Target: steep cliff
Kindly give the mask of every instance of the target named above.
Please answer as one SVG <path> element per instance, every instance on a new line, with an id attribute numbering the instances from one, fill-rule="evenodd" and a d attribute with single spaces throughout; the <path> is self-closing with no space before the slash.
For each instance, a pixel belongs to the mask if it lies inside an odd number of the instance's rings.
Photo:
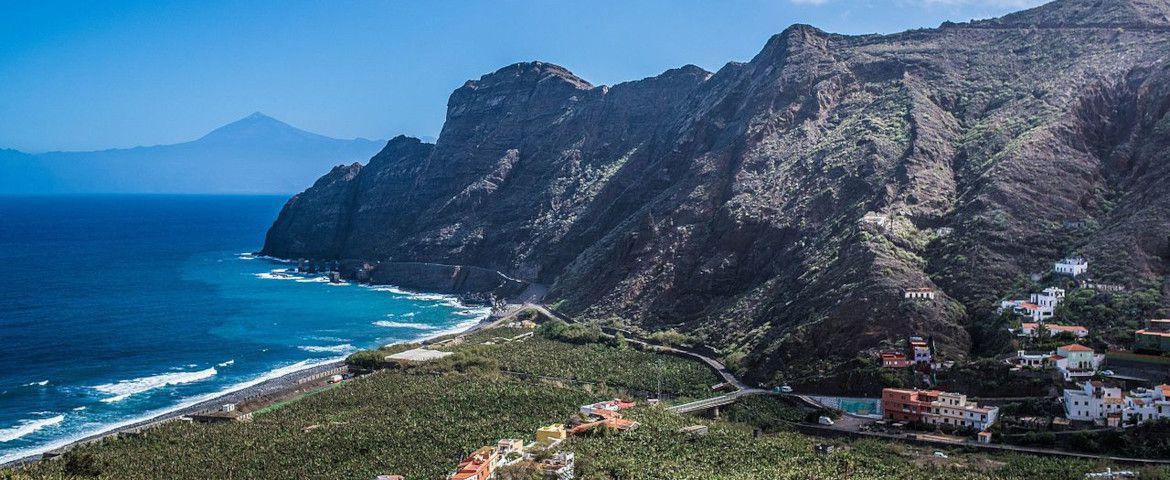
<path id="1" fill-rule="evenodd" d="M 1168 269 L 1170 218 L 1170 33 L 1167 0 L 1098 1 L 1066 0 L 998 19 L 884 36 L 844 36 L 796 25 L 773 37 L 750 63 L 730 63 L 714 74 L 689 66 L 613 87 L 593 86 L 560 67 L 540 62 L 516 64 L 468 83 L 451 94 L 445 127 L 435 146 L 397 137 L 365 166 L 339 167 L 289 202 L 269 233 L 264 253 L 285 257 L 321 257 L 472 265 L 551 285 L 550 300 L 569 313 L 594 318 L 618 317 L 649 329 L 674 327 L 695 333 L 717 348 L 746 355 L 743 366 L 761 378 L 828 371 L 863 350 L 912 333 L 934 336 L 944 353 L 956 359 L 972 353 L 972 329 L 1012 285 L 1074 250 L 1088 256 L 1106 279 L 1131 284 L 1160 284 Z M 935 287 L 941 295 L 932 302 L 905 302 L 901 291 L 917 287 Z M 1091 226 L 1070 232 L 1069 223 Z"/>

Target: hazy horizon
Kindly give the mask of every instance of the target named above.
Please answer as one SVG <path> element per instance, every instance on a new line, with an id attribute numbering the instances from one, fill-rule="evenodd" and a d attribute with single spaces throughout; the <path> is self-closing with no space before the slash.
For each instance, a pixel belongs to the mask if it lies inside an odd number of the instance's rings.
<path id="1" fill-rule="evenodd" d="M 1045 2 L 1041 0 L 870 0 L 754 0 L 736 8 L 700 1 L 577 4 L 525 1 L 479 4 L 432 3 L 282 4 L 276 9 L 269 5 L 216 2 L 158 5 L 148 2 L 58 2 L 41 5 L 4 4 L 0 32 L 0 116 L 22 120 L 0 124 L 0 148 L 29 152 L 102 150 L 185 142 L 257 110 L 305 130 L 335 138 L 390 138 L 399 134 L 436 138 L 444 120 L 447 95 L 464 82 L 518 61 L 542 60 L 562 65 L 594 84 L 611 84 L 648 77 L 690 63 L 713 71 L 730 61 L 750 60 L 770 36 L 797 22 L 845 34 L 884 33 L 999 15 Z"/>

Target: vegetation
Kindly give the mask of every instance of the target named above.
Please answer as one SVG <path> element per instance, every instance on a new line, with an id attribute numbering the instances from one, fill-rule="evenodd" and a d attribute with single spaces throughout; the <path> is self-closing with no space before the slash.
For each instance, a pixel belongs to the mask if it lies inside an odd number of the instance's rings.
<path id="1" fill-rule="evenodd" d="M 718 478 L 723 479 L 880 479 L 909 477 L 927 479 L 1024 479 L 1083 478 L 1085 472 L 1104 470 L 1106 465 L 1096 461 L 1017 455 L 991 455 L 948 451 L 950 459 L 934 457 L 931 450 L 878 440 L 850 441 L 832 440 L 784 431 L 755 438 L 752 427 L 740 423 L 699 420 L 693 417 L 679 416 L 656 408 L 639 408 L 626 415 L 642 423 L 639 429 L 615 436 L 571 438 L 562 448 L 578 455 L 577 473 L 581 479 L 637 479 L 666 478 L 677 480 Z M 710 428 L 708 435 L 695 435 L 679 432 L 681 428 L 698 423 L 708 424 Z M 836 447 L 831 454 L 817 454 L 815 446 L 828 443 Z M 1150 470 L 1149 475 L 1165 473 L 1161 470 Z"/>
<path id="2" fill-rule="evenodd" d="M 443 478 L 465 455 L 480 446 L 505 437 L 532 438 L 536 427 L 562 419 L 574 412 L 579 404 L 602 399 L 604 395 L 514 379 L 481 371 L 430 374 L 390 371 L 366 377 L 263 415 L 257 415 L 253 423 L 197 424 L 173 422 L 149 430 L 142 437 L 123 437 L 72 449 L 63 461 L 45 462 L 4 474 L 0 478 L 67 478 L 85 471 L 104 479 L 214 478 L 292 478 L 305 479 L 372 478 L 375 474 L 396 473 L 419 479 Z"/>
<path id="3" fill-rule="evenodd" d="M 683 358 L 627 348 L 624 338 L 602 334 L 598 328 L 553 321 L 542 325 L 534 336 L 509 343 L 488 342 L 483 340 L 485 333 L 474 335 L 454 349 L 460 353 L 486 359 L 496 363 L 504 371 L 607 387 L 644 395 L 662 392 L 666 397 L 700 398 L 711 396 L 710 386 L 723 381 L 705 365 Z"/>
<path id="4" fill-rule="evenodd" d="M 118 437 L 72 449 L 61 459 L 0 472 L 0 479 L 296 478 L 310 479 L 371 478 L 377 474 L 401 474 L 412 480 L 442 478 L 470 451 L 501 438 L 533 438 L 536 427 L 571 417 L 580 405 L 618 394 L 605 386 L 653 384 L 659 376 L 675 392 L 702 392 L 712 380 L 707 368 L 688 360 L 597 343 L 576 345 L 537 336 L 515 339 L 514 331 L 500 329 L 471 335 L 463 343 L 447 347 L 456 354 L 430 363 L 397 365 L 255 416 L 252 423 L 197 424 L 174 422 L 146 430 L 142 435 Z M 563 448 L 576 453 L 578 479 L 623 479 L 890 478 L 911 472 L 919 478 L 1079 478 L 1086 471 L 1102 469 L 1096 462 L 1037 457 L 957 454 L 948 459 L 933 458 L 929 451 L 886 442 L 828 440 L 791 431 L 788 426 L 817 412 L 771 397 L 749 397 L 725 409 L 727 421 L 708 421 L 651 407 L 636 408 L 626 415 L 643 425 L 634 431 L 571 438 Z M 536 381 L 500 370 L 576 376 L 594 383 Z M 710 424 L 709 435 L 681 434 L 678 429 L 697 423 Z M 839 448 L 828 454 L 814 453 L 817 444 L 833 444 Z M 501 478 L 531 478 L 531 471 L 516 470 Z"/>

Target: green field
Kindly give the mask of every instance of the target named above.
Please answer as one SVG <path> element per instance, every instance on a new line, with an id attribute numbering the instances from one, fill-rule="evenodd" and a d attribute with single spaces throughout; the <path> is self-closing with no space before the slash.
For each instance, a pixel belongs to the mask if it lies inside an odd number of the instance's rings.
<path id="1" fill-rule="evenodd" d="M 599 344 L 568 344 L 535 336 L 502 344 L 504 330 L 480 333 L 451 348 L 457 355 L 423 365 L 386 370 L 293 401 L 256 416 L 253 423 L 207 424 L 171 423 L 147 430 L 142 436 L 111 439 L 73 449 L 62 458 L 0 473 L 2 479 L 81 478 L 126 479 L 369 479 L 378 474 L 402 474 L 411 479 L 443 479 L 462 457 L 477 447 L 510 437 L 532 439 L 537 426 L 566 420 L 582 404 L 611 397 L 624 388 L 646 389 L 661 377 L 672 393 L 705 394 L 713 375 L 703 366 L 683 359 Z M 796 433 L 783 424 L 801 416 L 801 409 L 774 399 L 754 398 L 727 409 L 723 421 L 714 421 L 673 414 L 660 408 L 640 407 L 629 414 L 644 425 L 632 432 L 571 439 L 563 447 L 578 454 L 578 479 L 614 479 L 899 478 L 1079 478 L 1102 465 L 1092 462 L 1012 455 L 952 454 L 950 459 L 935 459 L 929 451 L 891 443 L 833 441 Z M 587 383 L 522 379 L 501 369 L 577 379 Z M 695 437 L 676 430 L 700 422 L 712 425 L 709 436 Z M 833 443 L 842 447 L 828 455 L 814 454 L 814 444 Z M 757 439 L 752 432 L 758 427 L 767 433 Z"/>

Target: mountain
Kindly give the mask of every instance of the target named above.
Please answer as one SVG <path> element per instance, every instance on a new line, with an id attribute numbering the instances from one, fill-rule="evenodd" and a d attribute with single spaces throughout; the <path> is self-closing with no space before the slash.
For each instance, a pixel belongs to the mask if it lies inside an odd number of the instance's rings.
<path id="1" fill-rule="evenodd" d="M 908 335 L 932 336 L 941 354 L 953 360 L 991 354 L 1006 332 L 994 311 L 999 301 L 1066 254 L 1086 255 L 1097 278 L 1151 291 L 1164 305 L 1170 258 L 1170 41 L 1166 0 L 1097 1 L 1064 0 L 998 19 L 883 35 L 845 36 L 798 24 L 773 37 L 749 63 L 729 63 L 714 74 L 691 65 L 615 86 L 595 86 L 557 65 L 539 62 L 514 64 L 461 86 L 449 98 L 446 122 L 436 144 L 397 137 L 367 163 L 339 166 L 288 202 L 269 232 L 263 253 L 276 256 L 442 263 L 483 267 L 551 286 L 548 301 L 568 314 L 603 320 L 615 317 L 647 329 L 676 328 L 700 337 L 758 380 L 837 381 L 849 388 L 849 361 Z M 903 290 L 926 287 L 940 292 L 932 302 L 905 301 Z"/>
<path id="2" fill-rule="evenodd" d="M 322 170 L 335 163 L 362 160 L 377 152 L 384 142 L 362 139 L 340 140 L 304 131 L 260 113 L 255 114 L 221 127 L 196 140 L 179 144 L 85 152 L 53 152 L 34 155 L 0 149 L 0 193 L 285 193 L 299 190 Z"/>

